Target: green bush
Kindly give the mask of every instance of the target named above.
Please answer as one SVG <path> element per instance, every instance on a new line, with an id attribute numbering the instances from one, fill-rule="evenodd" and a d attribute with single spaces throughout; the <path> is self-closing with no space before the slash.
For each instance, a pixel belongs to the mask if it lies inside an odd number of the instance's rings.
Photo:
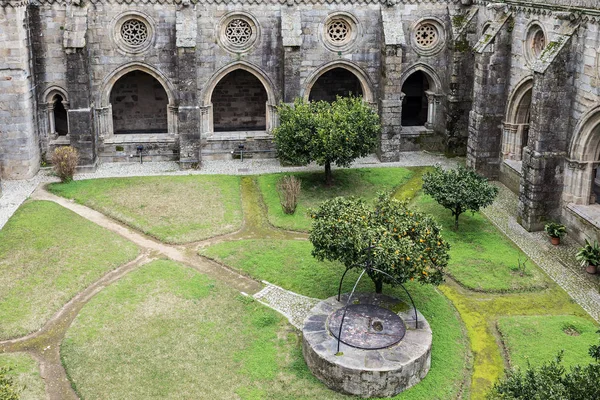
<path id="1" fill-rule="evenodd" d="M 11 368 L 4 367 L 0 367 L 0 400 L 19 400 L 22 389 L 17 387 L 12 378 L 8 374 Z"/>
<path id="2" fill-rule="evenodd" d="M 55 171 L 57 175 L 61 180 L 61 182 L 66 183 L 72 181 L 77 166 L 79 162 L 79 155 L 77 150 L 69 146 L 64 146 L 56 149 L 53 154 L 51 160 Z"/>
<path id="3" fill-rule="evenodd" d="M 563 352 L 559 353 L 555 360 L 542 364 L 538 369 L 530 366 L 523 371 L 518 369 L 508 372 L 506 377 L 496 383 L 487 397 L 491 400 L 583 400 L 600 399 L 600 368 L 598 346 L 592 346 L 589 353 L 596 361 L 585 366 L 577 365 L 567 371 L 562 362 Z"/>

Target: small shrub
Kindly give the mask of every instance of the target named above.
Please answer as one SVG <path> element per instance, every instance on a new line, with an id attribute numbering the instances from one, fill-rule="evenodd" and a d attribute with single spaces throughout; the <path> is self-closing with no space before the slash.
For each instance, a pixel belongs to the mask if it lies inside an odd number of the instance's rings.
<path id="1" fill-rule="evenodd" d="M 545 231 L 550 237 L 559 238 L 563 237 L 566 233 L 566 228 L 563 224 L 553 222 L 549 222 L 544 227 Z"/>
<path id="2" fill-rule="evenodd" d="M 297 178 L 293 176 L 285 176 L 277 183 L 277 188 L 281 205 L 285 214 L 294 214 L 297 207 L 298 198 L 300 194 L 301 188 L 301 181 Z"/>
<path id="3" fill-rule="evenodd" d="M 79 162 L 79 156 L 77 151 L 75 148 L 64 146 L 65 147 L 60 147 L 55 150 L 52 156 L 52 164 L 57 175 L 61 180 L 61 182 L 66 183 L 72 181 L 76 168 Z"/>
<path id="4" fill-rule="evenodd" d="M 17 387 L 14 382 L 12 378 L 7 375 L 10 370 L 10 368 L 0 367 L 0 400 L 20 400 L 20 393 L 22 389 Z"/>

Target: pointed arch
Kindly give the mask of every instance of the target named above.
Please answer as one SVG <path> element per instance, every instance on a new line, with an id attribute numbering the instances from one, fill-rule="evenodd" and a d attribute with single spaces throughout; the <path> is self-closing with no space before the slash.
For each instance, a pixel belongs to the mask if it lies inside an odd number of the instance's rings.
<path id="1" fill-rule="evenodd" d="M 214 119 L 214 110 L 212 102 L 213 93 L 221 81 L 234 71 L 244 71 L 250 74 L 259 81 L 266 92 L 267 98 L 265 106 L 265 128 L 268 133 L 276 126 L 276 107 L 278 103 L 278 98 L 274 90 L 274 86 L 271 80 L 266 73 L 256 66 L 244 61 L 238 61 L 222 68 L 215 73 L 207 83 L 203 90 L 201 98 L 202 126 L 202 134 L 210 136 L 215 132 Z"/>
<path id="2" fill-rule="evenodd" d="M 175 87 L 165 75 L 157 69 L 145 63 L 134 62 L 123 65 L 119 67 L 105 78 L 103 81 L 99 95 L 99 104 L 103 107 L 110 105 L 110 94 L 116 82 L 125 75 L 131 72 L 138 71 L 144 72 L 150 75 L 160 83 L 167 94 L 169 106 L 175 107 L 177 102 Z"/>
<path id="3" fill-rule="evenodd" d="M 429 84 L 429 90 L 435 93 L 442 93 L 442 84 L 438 74 L 436 73 L 434 69 L 426 64 L 422 63 L 419 63 L 414 65 L 409 68 L 403 73 L 401 77 L 400 86 L 402 87 L 408 78 L 416 72 L 421 71 L 427 77 Z"/>
<path id="4" fill-rule="evenodd" d="M 268 76 L 259 68 L 245 61 L 240 61 L 228 65 L 222 68 L 214 74 L 208 82 L 203 91 L 203 106 L 207 106 L 210 105 L 213 92 L 218 83 L 226 76 L 230 73 L 236 70 L 243 70 L 252 74 L 261 82 L 267 93 L 268 101 L 269 104 L 276 105 L 278 100 L 273 89 L 274 86 Z"/>
<path id="5" fill-rule="evenodd" d="M 116 83 L 127 74 L 134 72 L 142 72 L 154 78 L 162 87 L 167 96 L 167 133 L 174 136 L 177 132 L 177 91 L 166 75 L 157 69 L 147 64 L 138 62 L 131 62 L 123 65 L 117 68 L 103 80 L 97 98 L 97 106 L 95 110 L 96 116 L 96 126 L 100 137 L 106 139 L 112 137 L 114 134 L 113 113 L 111 101 L 111 94 Z M 139 136 L 140 141 L 144 141 L 144 136 Z"/>
<path id="6" fill-rule="evenodd" d="M 534 81 L 533 76 L 529 75 L 522 79 L 510 95 L 506 110 L 506 115 L 502 131 L 502 159 L 515 161 L 513 168 L 520 171 L 522 167 L 520 163 L 523 157 L 523 149 L 528 145 L 531 113 L 532 98 Z"/>
<path id="7" fill-rule="evenodd" d="M 524 123 L 529 123 L 528 119 L 531 102 L 531 95 L 533 88 L 533 76 L 527 76 L 519 82 L 519 83 L 513 91 L 509 98 L 507 109 L 506 121 L 513 124 Z"/>
<path id="8" fill-rule="evenodd" d="M 600 174 L 597 170 L 600 163 L 600 105 L 597 105 L 586 113 L 577 125 L 569 146 L 568 157 L 566 161 L 565 176 L 565 187 L 563 199 L 566 203 L 572 203 L 582 205 L 588 205 L 598 202 L 600 191 L 600 185 L 598 181 Z"/>
<path id="9" fill-rule="evenodd" d="M 362 95 L 365 101 L 369 103 L 374 103 L 375 98 L 374 93 L 373 86 L 368 76 L 356 65 L 350 62 L 343 60 L 334 61 L 321 66 L 308 77 L 301 93 L 301 97 L 306 101 L 308 101 L 313 87 L 319 78 L 325 73 L 337 68 L 341 68 L 351 72 L 359 80 L 362 90 Z"/>

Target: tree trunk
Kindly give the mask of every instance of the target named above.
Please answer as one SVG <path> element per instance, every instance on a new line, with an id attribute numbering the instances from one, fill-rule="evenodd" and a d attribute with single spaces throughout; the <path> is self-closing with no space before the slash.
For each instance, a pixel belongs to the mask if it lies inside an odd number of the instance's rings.
<path id="1" fill-rule="evenodd" d="M 458 223 L 459 217 L 460 214 L 456 213 L 458 214 L 455 214 L 455 221 L 454 228 L 457 232 L 458 230 L 458 225 L 459 227 Z"/>
<path id="2" fill-rule="evenodd" d="M 331 164 L 328 160 L 325 164 L 325 176 L 326 186 L 332 186 L 332 179 Z"/>
<path id="3" fill-rule="evenodd" d="M 373 280 L 375 285 L 376 292 L 377 294 L 381 294 L 382 292 L 383 284 L 383 280 L 381 279 L 377 279 L 379 280 Z"/>

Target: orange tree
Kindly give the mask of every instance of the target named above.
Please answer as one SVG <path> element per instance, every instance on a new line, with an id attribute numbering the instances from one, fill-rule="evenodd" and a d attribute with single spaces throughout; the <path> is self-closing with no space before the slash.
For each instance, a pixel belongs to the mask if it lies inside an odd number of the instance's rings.
<path id="1" fill-rule="evenodd" d="M 354 97 L 338 97 L 332 104 L 324 101 L 306 103 L 298 98 L 293 105 L 282 104 L 278 109 L 280 124 L 273 132 L 279 158 L 284 162 L 297 165 L 305 165 L 314 162 L 325 167 L 325 181 L 330 186 L 332 182 L 331 164 L 335 164 L 340 167 L 347 167 L 357 158 L 369 155 L 376 149 L 381 129 L 378 115 L 362 98 Z"/>
<path id="2" fill-rule="evenodd" d="M 312 255 L 319 260 L 339 261 L 348 268 L 362 269 L 368 261 L 372 267 L 390 275 L 402 284 L 412 279 L 424 283 L 438 285 L 444 281 L 444 271 L 449 259 L 448 253 L 449 245 L 441 236 L 441 229 L 431 216 L 409 209 L 406 204 L 393 198 L 387 193 L 378 193 L 372 208 L 363 199 L 339 197 L 325 202 L 317 209 L 310 212 L 314 222 L 309 238 L 313 245 Z M 376 271 L 366 270 L 375 285 L 376 292 L 381 294 L 383 282 L 394 285 L 394 280 Z"/>

